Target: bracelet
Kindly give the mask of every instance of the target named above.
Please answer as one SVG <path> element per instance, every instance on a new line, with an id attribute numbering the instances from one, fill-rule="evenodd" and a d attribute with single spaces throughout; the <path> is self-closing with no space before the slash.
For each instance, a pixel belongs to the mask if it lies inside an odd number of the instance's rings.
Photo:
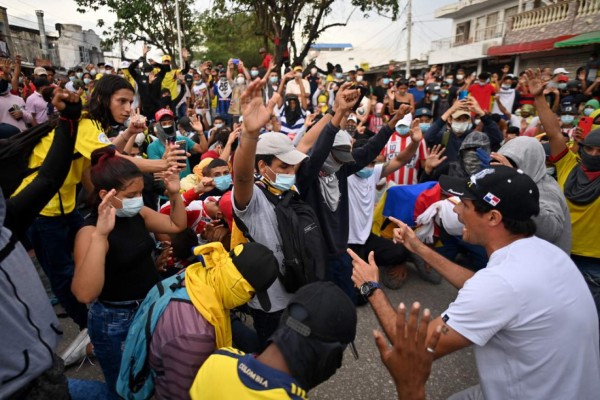
<path id="1" fill-rule="evenodd" d="M 259 139 L 258 137 L 254 137 L 244 134 L 239 135 L 242 137 L 244 137 L 250 140 L 258 141 Z"/>

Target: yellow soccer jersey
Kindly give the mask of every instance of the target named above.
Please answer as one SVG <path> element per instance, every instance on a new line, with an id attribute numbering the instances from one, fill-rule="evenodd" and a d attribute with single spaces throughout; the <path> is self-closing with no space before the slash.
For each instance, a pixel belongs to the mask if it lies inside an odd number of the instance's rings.
<path id="1" fill-rule="evenodd" d="M 307 399 L 307 392 L 300 387 L 294 378 L 280 371 L 267 366 L 256 360 L 253 355 L 247 355 L 234 348 L 223 348 L 216 351 L 205 362 L 200 369 L 190 390 L 190 395 L 193 400 L 224 400 L 257 399 L 263 400 L 288 399 L 298 400 Z"/>

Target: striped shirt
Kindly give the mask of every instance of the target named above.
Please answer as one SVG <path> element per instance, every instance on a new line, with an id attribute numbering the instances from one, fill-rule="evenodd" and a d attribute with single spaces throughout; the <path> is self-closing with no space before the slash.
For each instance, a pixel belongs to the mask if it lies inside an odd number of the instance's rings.
<path id="1" fill-rule="evenodd" d="M 281 125 L 281 132 L 289 136 L 293 140 L 295 136 L 301 132 L 303 128 L 305 122 L 306 112 L 305 110 L 301 109 L 301 114 L 298 120 L 292 125 L 288 124 L 286 119 L 285 110 L 284 112 L 285 106 L 284 104 L 278 111 L 279 116 Z"/>
<path id="2" fill-rule="evenodd" d="M 421 167 L 420 161 L 425 159 L 427 155 L 427 151 L 424 140 L 421 142 L 417 151 L 411 160 L 403 167 L 386 177 L 387 181 L 392 181 L 399 185 L 409 185 L 418 183 L 418 172 Z M 386 162 L 396 157 L 411 143 L 411 139 L 409 135 L 404 136 L 394 133 L 384 148 L 382 154 L 385 158 Z"/>

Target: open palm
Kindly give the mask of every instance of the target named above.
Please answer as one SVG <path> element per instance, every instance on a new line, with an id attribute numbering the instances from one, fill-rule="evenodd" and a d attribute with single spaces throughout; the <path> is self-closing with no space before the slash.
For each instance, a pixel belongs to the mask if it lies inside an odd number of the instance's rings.
<path id="1" fill-rule="evenodd" d="M 246 131 L 250 133 L 256 133 L 270 120 L 275 106 L 280 98 L 279 94 L 274 94 L 266 106 L 263 104 L 262 93 L 263 83 L 257 79 L 250 84 L 242 95 L 240 100 L 243 116 L 243 123 Z"/>

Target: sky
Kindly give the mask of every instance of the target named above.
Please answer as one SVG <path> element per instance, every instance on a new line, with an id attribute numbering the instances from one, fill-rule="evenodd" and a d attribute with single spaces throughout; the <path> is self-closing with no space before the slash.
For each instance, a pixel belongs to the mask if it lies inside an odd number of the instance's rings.
<path id="1" fill-rule="evenodd" d="M 388 18 L 371 12 L 366 17 L 346 0 L 339 0 L 334 4 L 332 13 L 326 18 L 325 23 L 345 22 L 349 17 L 349 24 L 344 27 L 334 27 L 322 34 L 317 42 L 326 43 L 350 43 L 356 48 L 387 48 L 394 60 L 405 60 L 407 40 L 406 33 L 406 13 L 402 14 L 398 21 L 392 21 Z M 24 26 L 37 29 L 37 19 L 34 11 L 39 9 L 44 11 L 44 22 L 47 32 L 55 31 L 55 23 L 79 24 L 85 29 L 94 29 L 99 35 L 103 29 L 96 27 L 96 21 L 101 18 L 108 24 L 115 21 L 115 15 L 105 10 L 81 14 L 76 11 L 76 4 L 73 0 L 0 0 L 0 6 L 6 7 L 10 24 Z M 439 7 L 459 1 L 457 0 L 413 0 L 413 22 L 411 58 L 423 58 L 430 46 L 431 41 L 451 36 L 451 21 L 447 19 L 434 19 L 433 12 Z M 199 11 L 205 10 L 211 6 L 211 0 L 194 0 L 194 8 Z M 136 58 L 141 52 L 141 44 L 129 46 L 129 52 L 125 55 Z M 401 11 L 405 6 L 408 0 L 399 0 Z M 151 52 L 150 56 L 161 56 Z"/>

